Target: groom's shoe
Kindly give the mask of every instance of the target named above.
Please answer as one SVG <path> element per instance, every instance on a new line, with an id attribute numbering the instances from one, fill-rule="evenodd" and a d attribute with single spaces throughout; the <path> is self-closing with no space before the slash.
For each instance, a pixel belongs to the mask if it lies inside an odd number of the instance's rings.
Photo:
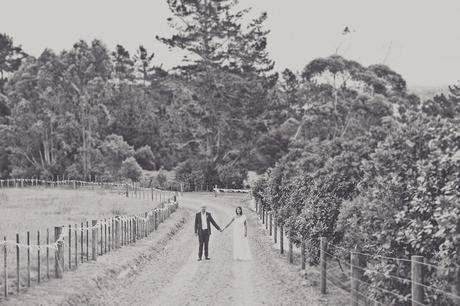
<path id="1" fill-rule="evenodd" d="M 210 258 L 208 257 L 204 258 L 207 260 L 210 260 Z"/>
<path id="2" fill-rule="evenodd" d="M 199 258 L 198 257 L 198 261 L 201 261 L 203 259 Z"/>

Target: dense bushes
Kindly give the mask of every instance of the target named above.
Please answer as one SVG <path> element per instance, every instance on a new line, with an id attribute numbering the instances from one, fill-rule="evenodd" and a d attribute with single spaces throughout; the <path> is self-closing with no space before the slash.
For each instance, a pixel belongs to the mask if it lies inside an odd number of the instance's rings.
<path id="1" fill-rule="evenodd" d="M 176 175 L 175 179 L 189 185 L 193 190 L 195 187 L 199 188 L 203 187 L 204 188 L 208 187 L 208 189 L 212 188 L 216 185 L 223 188 L 244 188 L 243 183 L 247 176 L 247 170 L 239 166 L 229 165 L 223 164 L 223 165 L 212 163 L 205 160 L 190 159 L 178 165 L 175 169 Z"/>
<path id="2" fill-rule="evenodd" d="M 140 178 L 142 174 L 142 169 L 137 162 L 134 157 L 130 157 L 123 161 L 120 169 L 120 173 L 122 177 L 130 179 L 133 181 L 139 181 Z"/>
<path id="3" fill-rule="evenodd" d="M 318 261 L 318 254 L 314 239 L 325 237 L 338 248 L 331 247 L 328 251 L 341 258 L 349 258 L 349 251 L 357 249 L 364 253 L 382 256 L 409 259 L 411 255 L 423 255 L 428 262 L 437 265 L 440 269 L 428 269 L 426 273 L 426 283 L 448 292 L 460 293 L 458 289 L 460 268 L 460 120 L 457 112 L 443 118 L 438 111 L 431 113 L 428 107 L 418 110 L 405 107 L 403 114 L 397 112 L 380 116 L 372 111 L 374 119 L 370 120 L 370 116 L 360 116 L 355 122 L 355 128 L 350 128 L 339 137 L 311 137 L 291 148 L 287 154 L 255 184 L 253 191 L 256 200 L 277 215 L 277 222 L 293 233 L 293 242 L 310 241 L 306 249 L 310 264 Z M 410 263 L 391 260 L 373 260 L 371 255 L 367 260 L 367 271 L 364 276 L 364 281 L 371 283 L 365 294 L 385 304 L 410 305 L 410 285 L 401 283 L 388 275 L 410 279 Z M 430 305 L 454 305 L 452 300 L 438 291 L 430 290 L 425 302 Z M 398 298 L 384 293 L 379 288 L 391 291 L 406 298 Z M 395 99 L 406 106 L 409 102 L 403 97 Z M 385 105 L 387 100 L 382 98 L 378 105 Z"/>
<path id="4" fill-rule="evenodd" d="M 156 168 L 155 161 L 155 157 L 150 147 L 146 145 L 141 147 L 136 150 L 135 155 L 136 160 L 143 169 L 148 170 L 153 170 Z"/>

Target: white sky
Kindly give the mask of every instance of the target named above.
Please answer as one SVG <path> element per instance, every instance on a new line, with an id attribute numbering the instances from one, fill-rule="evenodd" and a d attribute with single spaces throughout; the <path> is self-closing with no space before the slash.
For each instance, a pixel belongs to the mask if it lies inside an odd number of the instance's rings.
<path id="1" fill-rule="evenodd" d="M 242 7 L 252 6 L 256 12 L 267 11 L 270 16 L 265 26 L 272 31 L 269 37 L 269 51 L 276 64 L 276 69 L 280 71 L 287 67 L 299 72 L 308 62 L 317 57 L 325 57 L 333 54 L 340 44 L 339 54 L 358 61 L 365 65 L 382 63 L 390 47 L 386 63 L 393 69 L 402 74 L 410 86 L 423 85 L 439 86 L 457 83 L 460 78 L 460 0 L 239 0 Z M 165 20 L 170 14 L 165 0 L 18 0 L 0 0 L 0 32 L 7 33 L 30 54 L 37 56 L 47 47 L 57 51 L 68 49 L 79 39 L 91 40 L 97 38 L 103 40 L 111 50 L 119 42 L 132 52 L 140 43 L 156 53 L 156 64 L 164 63 L 164 67 L 168 68 L 178 63 L 179 55 L 170 51 L 155 39 L 155 35 L 167 35 L 170 31 Z M 341 32 L 346 25 L 357 32 L 342 37 Z"/>

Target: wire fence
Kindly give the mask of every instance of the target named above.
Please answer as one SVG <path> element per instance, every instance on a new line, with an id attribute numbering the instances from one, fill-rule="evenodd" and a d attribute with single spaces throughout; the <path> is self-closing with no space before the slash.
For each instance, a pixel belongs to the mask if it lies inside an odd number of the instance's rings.
<path id="1" fill-rule="evenodd" d="M 74 270 L 83 263 L 96 260 L 100 256 L 119 249 L 124 246 L 135 244 L 137 240 L 144 238 L 158 229 L 159 224 L 163 223 L 178 207 L 178 191 L 171 191 L 152 188 L 142 188 L 128 184 L 84 182 L 71 180 L 55 181 L 50 181 L 34 179 L 13 179 L 9 180 L 0 180 L 0 188 L 24 188 L 41 186 L 47 188 L 98 189 L 108 189 L 119 192 L 122 196 L 155 200 L 156 207 L 141 214 L 131 215 L 118 215 L 110 218 L 90 220 L 76 224 L 50 227 L 43 231 L 26 232 L 24 236 L 17 233 L 13 239 L 3 236 L 0 240 L 0 252 L 3 256 L 3 267 L 0 279 L 0 286 L 3 292 L 0 296 L 0 301 L 10 295 L 22 293 L 33 284 L 38 284 L 52 278 L 62 278 L 64 272 Z"/>
<path id="2" fill-rule="evenodd" d="M 429 262 L 422 256 L 410 256 L 410 258 L 398 258 L 366 253 L 341 247 L 330 242 L 324 237 L 307 239 L 300 243 L 300 260 L 301 268 L 305 270 L 308 254 L 312 255 L 314 259 L 310 260 L 310 264 L 317 267 L 320 278 L 320 290 L 322 294 L 327 294 L 329 285 L 339 290 L 349 296 L 350 304 L 354 306 L 363 305 L 410 305 L 414 306 L 437 305 L 449 306 L 454 305 L 460 305 L 460 295 L 458 291 L 460 284 L 460 277 L 450 283 L 438 277 L 436 272 L 440 270 L 452 270 L 460 271 L 460 267 L 444 267 Z M 255 209 L 260 221 L 264 225 L 268 235 L 272 236 L 275 244 L 279 244 L 280 253 L 285 254 L 284 238 L 288 240 L 287 260 L 294 264 L 293 241 L 282 225 L 276 223 L 272 212 L 266 210 L 256 202 Z"/>

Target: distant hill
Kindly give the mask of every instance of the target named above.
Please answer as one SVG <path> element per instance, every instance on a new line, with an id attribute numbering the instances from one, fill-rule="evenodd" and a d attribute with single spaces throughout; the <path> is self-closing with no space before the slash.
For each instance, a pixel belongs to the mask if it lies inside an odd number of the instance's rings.
<path id="1" fill-rule="evenodd" d="M 449 93 L 449 89 L 447 85 L 445 86 L 410 86 L 408 90 L 411 93 L 418 95 L 422 101 L 429 99 L 438 94 L 445 93 L 443 94 L 447 94 Z"/>

